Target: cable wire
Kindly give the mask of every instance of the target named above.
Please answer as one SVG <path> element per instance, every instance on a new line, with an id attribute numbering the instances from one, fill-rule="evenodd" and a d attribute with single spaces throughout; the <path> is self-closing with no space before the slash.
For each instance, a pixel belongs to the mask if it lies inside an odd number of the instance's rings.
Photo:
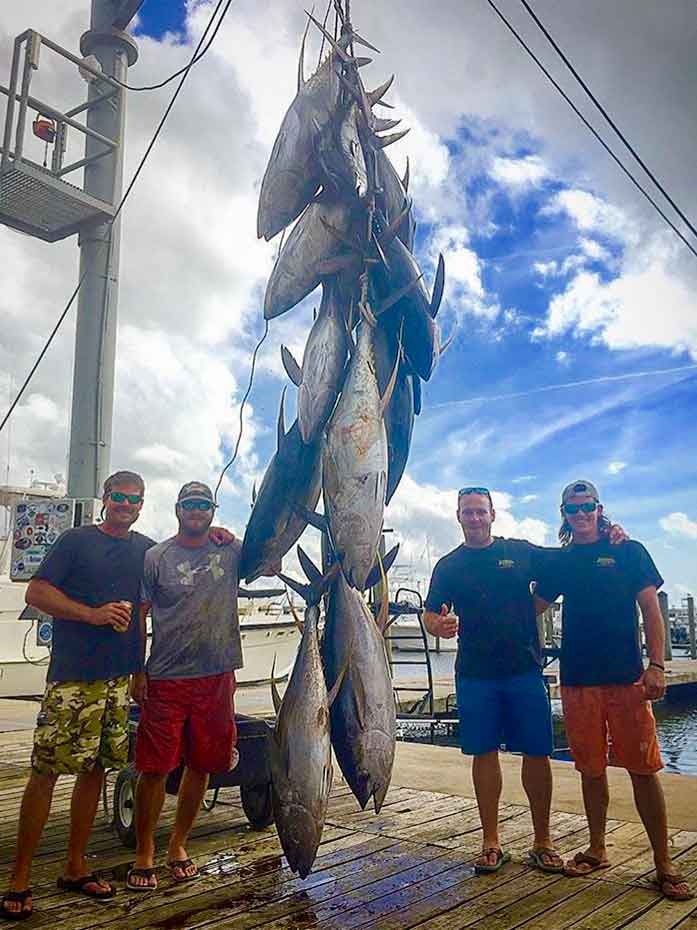
<path id="1" fill-rule="evenodd" d="M 196 53 L 189 64 L 178 70 L 165 79 L 153 85 L 133 86 L 114 78 L 111 79 L 121 87 L 130 91 L 138 92 L 145 91 L 151 91 L 163 88 L 177 77 L 185 72 L 204 57 L 215 38 L 218 30 L 227 11 L 227 7 L 215 28 L 214 32 L 205 48 L 200 53 Z M 224 0 L 219 1 L 200 39 L 204 40 Z"/>
<path id="2" fill-rule="evenodd" d="M 119 203 L 113 216 L 108 220 L 106 225 L 113 226 L 133 188 L 157 140 L 167 118 L 191 69 L 196 61 L 201 46 L 209 29 L 205 29 L 190 61 L 181 74 L 181 79 L 174 92 L 136 169 Z M 57 322 L 14 400 L 0 423 L 0 433 L 4 428 L 12 413 L 21 399 L 33 376 L 72 306 L 79 291 L 87 276 L 87 270 L 85 270 L 79 280 Z M 222 5 L 225 4 L 211 41 L 215 36 L 233 0 L 220 0 L 208 24 L 213 21 Z M 111 236 L 107 236 L 102 246 L 109 244 Z"/>
<path id="3" fill-rule="evenodd" d="M 633 184 L 644 196 L 691 252 L 697 258 L 697 251 L 646 190 L 635 178 L 574 103 L 540 60 L 521 37 L 512 25 L 492 0 L 485 0 L 488 4 L 568 104 Z"/>
<path id="4" fill-rule="evenodd" d="M 256 346 L 253 353 L 249 380 L 247 388 L 240 405 L 239 418 L 239 429 L 237 438 L 232 457 L 222 470 L 215 488 L 214 495 L 214 500 L 216 504 L 219 490 L 224 477 L 227 471 L 236 460 L 239 450 L 243 434 L 243 415 L 245 406 L 252 389 L 257 357 L 259 351 L 269 332 L 269 320 L 266 320 L 263 334 Z"/>
<path id="5" fill-rule="evenodd" d="M 697 229 L 666 190 L 661 182 L 646 164 L 604 107 L 598 100 L 566 55 L 551 35 L 532 8 L 527 0 L 519 0 L 523 5 L 567 67 L 629 151 L 693 234 L 697 238 Z"/>

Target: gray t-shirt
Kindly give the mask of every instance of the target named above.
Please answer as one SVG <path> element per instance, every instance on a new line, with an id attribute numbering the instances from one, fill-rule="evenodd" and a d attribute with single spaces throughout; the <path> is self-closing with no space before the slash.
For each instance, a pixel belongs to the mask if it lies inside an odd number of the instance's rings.
<path id="1" fill-rule="evenodd" d="M 242 667 L 243 663 L 237 608 L 238 568 L 241 545 L 237 540 L 227 546 L 217 546 L 209 541 L 203 546 L 194 548 L 181 546 L 174 537 L 152 547 L 146 554 L 142 598 L 152 604 L 152 645 L 146 668 L 149 676 L 155 679 L 194 678 L 219 674 Z"/>

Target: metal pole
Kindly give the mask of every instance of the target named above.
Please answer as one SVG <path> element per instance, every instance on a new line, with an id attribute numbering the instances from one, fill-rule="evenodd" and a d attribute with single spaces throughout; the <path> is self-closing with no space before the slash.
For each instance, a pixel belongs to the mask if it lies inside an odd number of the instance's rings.
<path id="1" fill-rule="evenodd" d="M 83 229 L 80 234 L 80 276 L 85 276 L 78 299 L 68 480 L 68 493 L 72 497 L 100 498 L 104 479 L 109 474 L 112 428 L 120 240 L 120 217 L 112 224 L 97 224 Z M 87 125 L 91 130 L 120 143 L 109 155 L 92 161 L 85 166 L 84 191 L 108 202 L 117 203 L 122 195 L 125 94 L 123 90 L 105 99 L 105 81 L 95 80 L 89 87 Z M 111 0 L 91 0 L 91 29 L 81 37 L 80 50 L 83 55 L 95 55 L 105 75 L 126 82 L 128 69 L 137 60 L 137 46 L 129 35 L 112 27 L 114 8 Z M 93 137 L 87 137 L 84 156 L 89 159 L 102 152 L 102 147 Z"/>
<path id="2" fill-rule="evenodd" d="M 669 662 L 673 658 L 668 603 L 668 597 L 665 591 L 658 591 L 658 599 L 664 626 L 665 636 L 664 659 Z"/>
<path id="3" fill-rule="evenodd" d="M 697 638 L 695 626 L 695 618 L 694 599 L 692 595 L 688 595 L 686 599 L 687 603 L 688 621 L 690 652 L 690 659 L 697 659 Z"/>

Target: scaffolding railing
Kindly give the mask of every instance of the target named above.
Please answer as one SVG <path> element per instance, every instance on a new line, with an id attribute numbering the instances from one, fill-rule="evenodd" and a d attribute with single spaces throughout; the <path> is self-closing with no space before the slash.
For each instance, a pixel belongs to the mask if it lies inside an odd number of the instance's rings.
<path id="1" fill-rule="evenodd" d="M 97 160 L 114 154 L 121 141 L 101 134 L 75 118 L 125 91 L 119 84 L 89 62 L 71 53 L 35 30 L 28 29 L 15 39 L 8 88 L 0 84 L 0 92 L 8 99 L 0 152 L 0 222 L 47 241 L 54 241 L 76 233 L 85 222 L 107 222 L 115 214 L 115 205 L 86 193 L 81 186 L 66 181 L 65 176 Z M 97 93 L 90 99 L 64 111 L 30 94 L 32 75 L 39 69 L 40 51 L 45 47 L 76 66 L 88 79 L 97 82 Z M 50 168 L 29 158 L 25 151 L 29 111 L 56 122 Z M 78 160 L 64 165 L 69 130 L 76 131 L 92 142 L 93 151 Z"/>

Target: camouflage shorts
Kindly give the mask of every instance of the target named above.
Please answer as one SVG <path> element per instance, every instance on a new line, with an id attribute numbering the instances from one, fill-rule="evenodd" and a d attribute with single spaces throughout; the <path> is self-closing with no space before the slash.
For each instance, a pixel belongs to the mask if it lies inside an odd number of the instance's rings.
<path id="1" fill-rule="evenodd" d="M 90 771 L 97 762 L 104 769 L 124 767 L 128 760 L 128 675 L 108 680 L 55 682 L 47 684 L 34 736 L 34 744 L 31 763 L 34 770 L 41 774 L 82 774 Z"/>

